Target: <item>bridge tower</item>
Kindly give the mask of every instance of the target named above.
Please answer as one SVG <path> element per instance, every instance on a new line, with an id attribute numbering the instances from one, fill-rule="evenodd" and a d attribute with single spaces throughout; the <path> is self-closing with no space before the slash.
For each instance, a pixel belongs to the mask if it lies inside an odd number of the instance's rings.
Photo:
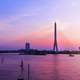
<path id="1" fill-rule="evenodd" d="M 58 48 L 57 39 L 57 25 L 55 21 L 54 26 L 54 40 L 53 51 L 58 52 Z"/>

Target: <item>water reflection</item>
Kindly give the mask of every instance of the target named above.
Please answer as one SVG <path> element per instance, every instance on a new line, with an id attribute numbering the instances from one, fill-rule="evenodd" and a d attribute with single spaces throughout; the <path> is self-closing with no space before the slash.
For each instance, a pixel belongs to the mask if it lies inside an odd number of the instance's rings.
<path id="1" fill-rule="evenodd" d="M 20 66 L 20 72 L 19 76 L 17 80 L 24 80 L 24 66 L 23 59 L 21 59 Z"/>
<path id="2" fill-rule="evenodd" d="M 4 62 L 4 57 L 1 57 L 1 64 L 5 63 Z"/>
<path id="3" fill-rule="evenodd" d="M 27 80 L 28 78 L 28 64 L 30 64 L 29 73 L 30 74 L 29 77 L 30 80 L 80 80 L 80 55 L 74 57 L 70 57 L 67 55 L 53 55 L 39 56 L 35 56 L 29 55 L 31 56 L 27 55 L 28 56 L 22 55 L 14 55 L 16 56 L 11 55 L 7 56 L 8 55 L 4 56 L 6 55 L 2 55 L 0 56 L 1 64 L 5 64 L 4 65 L 0 65 L 0 80 L 17 80 L 18 78 L 21 79 L 19 78 L 24 78 L 24 80 Z"/>
<path id="4" fill-rule="evenodd" d="M 57 80 L 59 80 L 59 76 L 58 67 L 58 55 L 54 55 L 54 59 L 53 57 L 54 61 L 53 60 L 54 64 L 54 76 L 53 74 L 54 78 L 52 79 Z"/>
<path id="5" fill-rule="evenodd" d="M 23 75 L 24 68 L 24 64 L 22 59 L 20 64 L 21 72 Z"/>

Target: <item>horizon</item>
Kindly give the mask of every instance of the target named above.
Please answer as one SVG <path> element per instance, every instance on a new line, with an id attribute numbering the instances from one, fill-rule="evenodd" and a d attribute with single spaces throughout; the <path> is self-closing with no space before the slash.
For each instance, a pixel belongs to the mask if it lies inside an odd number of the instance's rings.
<path id="1" fill-rule="evenodd" d="M 66 0 L 68 1 L 60 0 L 41 0 L 22 0 L 3 0 L 1 1 L 0 2 L 0 49 L 17 49 L 24 48 L 25 46 L 25 42 L 29 42 L 31 44 L 31 48 L 36 49 L 53 49 L 54 37 L 54 23 L 56 20 L 57 26 L 57 38 L 58 46 L 59 50 L 78 50 L 78 48 L 80 45 L 80 21 L 80 13 L 79 8 L 80 10 L 80 4 L 79 6 L 80 1 L 78 0 Z"/>

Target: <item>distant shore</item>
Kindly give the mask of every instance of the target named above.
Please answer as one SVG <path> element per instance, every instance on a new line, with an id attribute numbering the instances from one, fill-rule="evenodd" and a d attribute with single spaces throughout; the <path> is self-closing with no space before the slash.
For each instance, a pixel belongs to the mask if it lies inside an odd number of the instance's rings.
<path id="1" fill-rule="evenodd" d="M 28 50 L 22 49 L 18 49 L 20 50 L 0 50 L 0 53 L 19 53 L 21 55 L 40 55 L 53 54 L 80 54 L 80 51 L 59 51 L 57 52 L 49 50 L 36 50 L 32 49 Z"/>

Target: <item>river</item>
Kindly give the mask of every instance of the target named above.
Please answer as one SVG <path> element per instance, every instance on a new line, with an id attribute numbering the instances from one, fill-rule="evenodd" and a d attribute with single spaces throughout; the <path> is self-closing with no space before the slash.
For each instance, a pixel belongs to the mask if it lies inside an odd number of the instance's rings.
<path id="1" fill-rule="evenodd" d="M 21 77 L 25 78 L 24 79 L 24 80 L 28 80 L 28 64 L 30 65 L 29 70 L 29 80 L 80 80 L 80 55 L 76 55 L 73 57 L 68 56 L 70 55 L 60 55 L 62 54 L 56 55 L 21 55 L 1 54 L 0 57 L 0 80 L 16 80 Z M 22 73 L 21 74 L 21 69 L 20 65 L 22 60 L 23 60 L 23 68 L 24 68 Z"/>

